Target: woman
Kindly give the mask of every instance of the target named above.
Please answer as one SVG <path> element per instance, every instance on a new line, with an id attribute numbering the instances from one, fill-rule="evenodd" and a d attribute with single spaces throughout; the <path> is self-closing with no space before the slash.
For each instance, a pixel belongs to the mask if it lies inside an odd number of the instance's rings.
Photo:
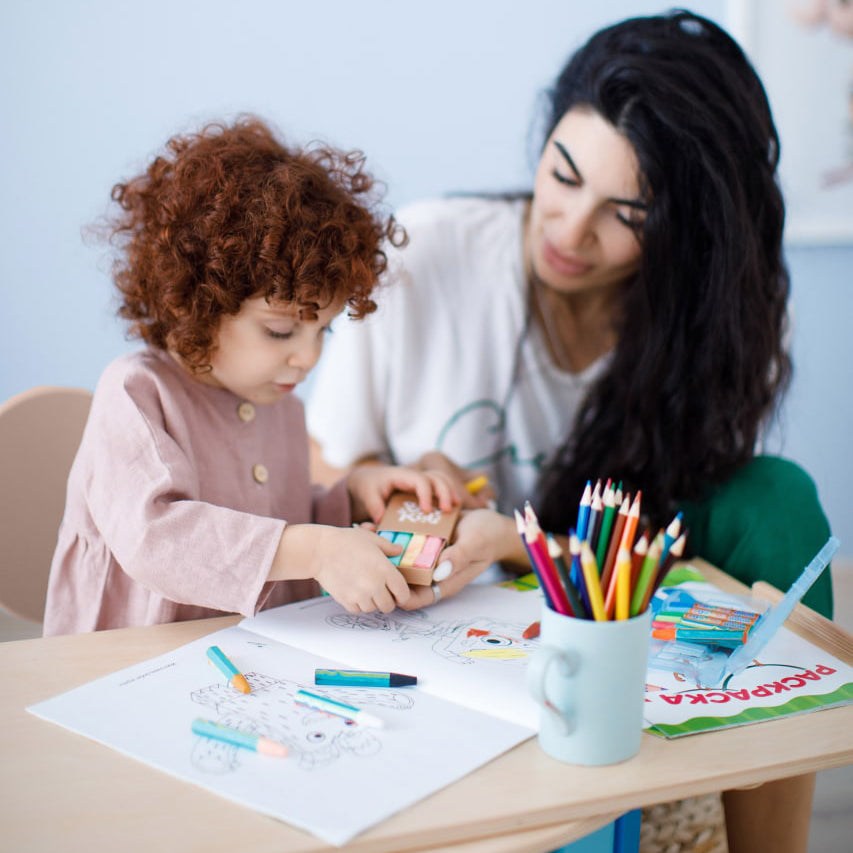
<path id="1" fill-rule="evenodd" d="M 644 509 L 658 525 L 683 509 L 693 550 L 746 583 L 762 578 L 785 590 L 826 540 L 829 528 L 810 477 L 790 461 L 755 455 L 762 431 L 790 380 L 791 366 L 784 344 L 789 279 L 782 255 L 784 204 L 777 182 L 779 142 L 763 86 L 737 44 L 713 22 L 680 10 L 667 15 L 630 19 L 598 32 L 569 60 L 550 92 L 545 138 L 532 194 L 498 198 L 454 198 L 418 204 L 399 215 L 411 239 L 396 259 L 396 284 L 380 297 L 380 310 L 364 324 L 336 328 L 309 409 L 309 428 L 326 462 L 339 467 L 376 459 L 445 467 L 461 482 L 485 471 L 492 486 L 467 500 L 473 508 L 495 497 L 502 513 L 476 508 L 461 519 L 456 542 L 445 552 L 454 572 L 437 586 L 441 597 L 454 594 L 495 561 L 527 565 L 510 511 L 530 497 L 545 528 L 564 534 L 574 522 L 583 485 L 601 476 L 621 479 L 630 492 L 642 488 Z M 806 850 L 813 775 L 724 794 L 730 850 Z M 804 600 L 827 616 L 833 607 L 828 571 Z M 436 593 L 427 587 L 413 593 L 406 607 L 430 605 Z"/>
<path id="2" fill-rule="evenodd" d="M 596 33 L 568 62 L 550 92 L 546 134 L 531 196 L 445 199 L 418 204 L 400 214 L 410 242 L 390 263 L 397 279 L 367 323 L 336 327 L 308 411 L 309 429 L 328 463 L 342 467 L 372 458 L 443 466 L 463 481 L 483 471 L 493 486 L 468 501 L 475 508 L 495 496 L 503 516 L 478 512 L 463 519 L 457 545 L 447 552 L 455 571 L 441 586 L 442 595 L 452 594 L 494 561 L 526 563 L 510 513 L 530 497 L 545 527 L 563 534 L 574 521 L 584 483 L 602 476 L 622 480 L 628 490 L 643 489 L 643 507 L 659 525 L 684 509 L 693 550 L 747 583 L 762 578 L 786 589 L 828 537 L 828 526 L 810 478 L 792 463 L 754 454 L 763 427 L 788 384 L 792 366 L 783 344 L 789 283 L 782 253 L 784 205 L 777 181 L 779 143 L 763 86 L 737 44 L 714 23 L 686 12 L 628 20 Z M 832 610 L 828 571 L 804 600 L 827 616 Z M 411 599 L 410 607 L 432 603 L 427 588 Z"/>

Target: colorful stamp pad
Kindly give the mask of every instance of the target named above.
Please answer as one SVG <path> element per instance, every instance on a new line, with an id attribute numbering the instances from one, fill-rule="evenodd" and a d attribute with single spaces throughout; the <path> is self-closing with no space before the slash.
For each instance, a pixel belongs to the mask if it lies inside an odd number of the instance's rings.
<path id="1" fill-rule="evenodd" d="M 431 585 L 433 578 L 433 571 L 438 563 L 441 552 L 449 540 L 459 516 L 459 506 L 444 514 L 437 508 L 427 513 L 421 510 L 415 494 L 400 492 L 393 494 L 378 527 L 378 535 L 403 547 L 403 553 L 389 558 L 399 569 L 410 585 Z"/>

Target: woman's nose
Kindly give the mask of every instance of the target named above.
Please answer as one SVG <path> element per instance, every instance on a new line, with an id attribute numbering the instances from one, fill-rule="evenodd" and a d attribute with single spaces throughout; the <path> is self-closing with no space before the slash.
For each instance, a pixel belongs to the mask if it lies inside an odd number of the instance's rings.
<path id="1" fill-rule="evenodd" d="M 561 212 L 559 226 L 556 230 L 557 250 L 574 250 L 584 246 L 594 239 L 594 212 L 591 208 L 581 205 L 574 205 L 570 208 L 566 208 Z"/>

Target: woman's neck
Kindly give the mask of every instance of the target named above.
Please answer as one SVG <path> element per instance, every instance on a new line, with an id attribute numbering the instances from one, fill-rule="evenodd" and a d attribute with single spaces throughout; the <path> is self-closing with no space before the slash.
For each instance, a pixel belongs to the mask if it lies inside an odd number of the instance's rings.
<path id="1" fill-rule="evenodd" d="M 617 300 L 612 291 L 602 292 L 566 293 L 555 290 L 529 274 L 528 288 L 532 321 L 540 330 L 554 364 L 562 371 L 575 374 L 581 373 L 616 346 L 617 339 L 614 322 Z"/>

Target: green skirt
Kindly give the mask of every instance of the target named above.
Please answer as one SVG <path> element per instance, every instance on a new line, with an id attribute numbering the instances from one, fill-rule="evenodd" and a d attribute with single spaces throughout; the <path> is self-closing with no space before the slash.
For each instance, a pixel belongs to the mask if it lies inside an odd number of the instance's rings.
<path id="1" fill-rule="evenodd" d="M 809 475 L 795 463 L 778 457 L 757 456 L 723 485 L 715 488 L 705 500 L 686 503 L 682 506 L 685 526 L 689 529 L 688 551 L 708 561 L 748 586 L 761 579 L 784 593 L 831 536 L 829 523 L 819 501 L 815 484 Z M 803 598 L 805 604 L 828 618 L 832 618 L 833 604 L 830 571 L 828 567 Z"/>

